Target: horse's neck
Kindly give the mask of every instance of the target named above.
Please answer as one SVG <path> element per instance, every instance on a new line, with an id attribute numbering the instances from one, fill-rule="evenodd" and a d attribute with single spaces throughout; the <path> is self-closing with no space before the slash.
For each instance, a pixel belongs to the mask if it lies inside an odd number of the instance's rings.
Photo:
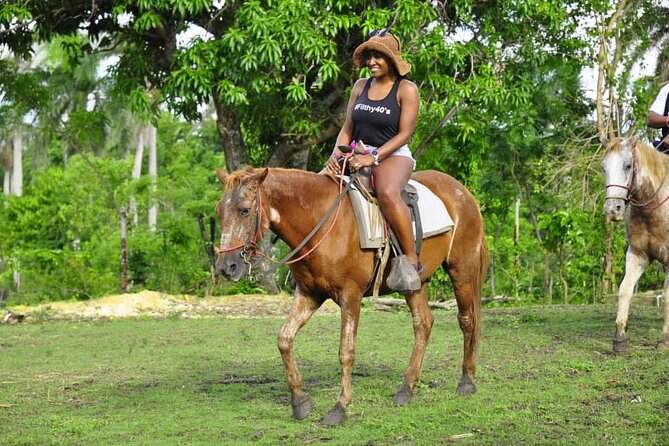
<path id="1" fill-rule="evenodd" d="M 669 192 L 669 180 L 665 177 L 658 185 L 647 175 L 642 173 L 636 175 L 632 187 L 632 193 L 633 197 L 636 201 L 643 202 L 654 199 L 652 198 L 663 199 Z"/>
<path id="2" fill-rule="evenodd" d="M 300 170 L 286 169 L 277 169 L 272 171 L 263 184 L 263 192 L 270 208 L 270 228 L 282 238 L 287 244 L 292 245 L 299 243 L 317 223 L 334 201 L 337 191 L 334 183 L 326 176 Z"/>

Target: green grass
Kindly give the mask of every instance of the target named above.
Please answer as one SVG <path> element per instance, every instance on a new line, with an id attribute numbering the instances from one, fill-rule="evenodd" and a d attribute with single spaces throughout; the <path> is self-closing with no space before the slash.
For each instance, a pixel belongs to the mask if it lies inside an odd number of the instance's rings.
<path id="1" fill-rule="evenodd" d="M 311 416 L 302 422 L 291 419 L 288 392 L 275 340 L 283 319 L 225 320 L 138 319 L 103 322 L 63 322 L 0 326 L 0 445 L 185 445 L 290 444 L 397 445 L 473 444 L 480 445 L 590 444 L 669 445 L 669 354 L 653 348 L 661 333 L 662 311 L 654 306 L 633 306 L 630 318 L 631 351 L 621 355 L 610 354 L 615 312 L 613 305 L 510 309 L 484 309 L 484 338 L 479 357 L 476 395 L 459 398 L 454 391 L 460 375 L 462 339 L 453 311 L 435 311 L 436 321 L 415 399 L 406 407 L 393 407 L 391 397 L 400 384 L 414 337 L 408 312 L 387 313 L 365 309 L 361 321 L 349 419 L 343 427 L 327 428 L 319 422 L 334 403 L 339 390 L 338 338 L 339 318 L 315 315 L 295 342 L 302 375 L 315 403 Z"/>

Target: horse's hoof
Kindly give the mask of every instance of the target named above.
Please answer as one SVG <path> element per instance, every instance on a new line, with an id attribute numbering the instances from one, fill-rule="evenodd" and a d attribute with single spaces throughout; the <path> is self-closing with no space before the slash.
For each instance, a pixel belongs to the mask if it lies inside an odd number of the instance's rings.
<path id="1" fill-rule="evenodd" d="M 629 342 L 629 337 L 626 335 L 619 335 L 616 333 L 613 340 L 612 349 L 615 354 L 621 353 L 627 350 Z"/>
<path id="2" fill-rule="evenodd" d="M 476 386 L 468 375 L 463 373 L 460 381 L 457 387 L 457 394 L 460 396 L 464 396 L 474 394 L 476 391 Z"/>
<path id="3" fill-rule="evenodd" d="M 291 400 L 291 404 L 294 418 L 300 420 L 305 419 L 310 413 L 312 406 L 312 402 L 310 396 L 306 394 L 298 397 L 293 396 Z"/>
<path id="4" fill-rule="evenodd" d="M 411 389 L 408 384 L 404 381 L 401 386 L 399 390 L 394 394 L 393 399 L 394 404 L 399 407 L 405 405 L 411 401 L 413 397 L 413 393 Z"/>
<path id="5" fill-rule="evenodd" d="M 345 410 L 339 402 L 328 412 L 328 413 L 322 421 L 322 424 L 330 426 L 339 426 L 343 425 L 346 418 Z"/>
<path id="6" fill-rule="evenodd" d="M 669 351 L 669 339 L 664 339 L 660 341 L 659 341 L 656 346 L 657 350 L 662 351 Z"/>

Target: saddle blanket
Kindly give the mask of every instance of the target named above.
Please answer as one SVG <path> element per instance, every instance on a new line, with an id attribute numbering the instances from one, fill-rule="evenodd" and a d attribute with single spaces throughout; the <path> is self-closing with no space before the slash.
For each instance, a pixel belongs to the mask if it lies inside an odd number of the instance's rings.
<path id="1" fill-rule="evenodd" d="M 355 212 L 360 236 L 360 244 L 362 249 L 382 247 L 384 242 L 383 217 L 378 205 L 367 200 L 354 183 L 349 191 L 349 195 Z M 454 224 L 444 204 L 432 191 L 422 184 L 414 180 L 408 182 L 415 187 L 418 193 L 418 206 L 424 239 L 451 230 Z M 416 233 L 415 221 L 413 225 L 414 237 Z"/>

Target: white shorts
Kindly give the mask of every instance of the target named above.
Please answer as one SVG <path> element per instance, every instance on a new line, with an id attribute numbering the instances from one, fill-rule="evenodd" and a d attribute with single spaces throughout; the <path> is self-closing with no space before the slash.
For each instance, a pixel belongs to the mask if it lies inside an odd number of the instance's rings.
<path id="1" fill-rule="evenodd" d="M 392 153 L 388 156 L 399 156 L 406 157 L 412 160 L 413 162 L 413 168 L 415 171 L 416 163 L 416 162 L 412 155 L 412 154 L 407 144 L 405 144 L 397 149 Z M 377 147 L 366 145 L 365 146 L 369 151 L 377 149 Z"/>

